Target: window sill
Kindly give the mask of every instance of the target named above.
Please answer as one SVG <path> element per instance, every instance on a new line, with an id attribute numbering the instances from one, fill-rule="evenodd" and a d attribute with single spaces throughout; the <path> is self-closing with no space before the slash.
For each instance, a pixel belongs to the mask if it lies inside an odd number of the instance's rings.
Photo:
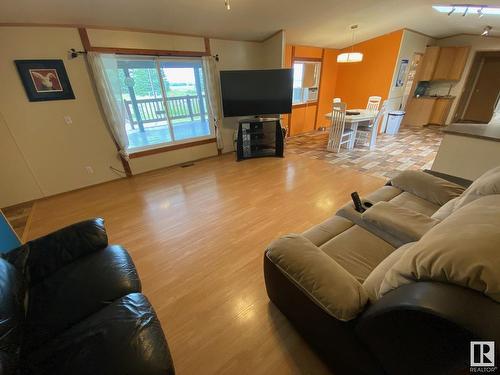
<path id="1" fill-rule="evenodd" d="M 132 159 L 156 154 L 161 153 L 168 152 L 181 149 L 188 148 L 211 143 L 216 143 L 216 138 L 209 138 L 205 139 L 183 143 L 179 143 L 170 145 L 153 148 L 143 150 L 133 151 L 129 152 L 129 158 Z"/>
<path id="2" fill-rule="evenodd" d="M 315 101 L 305 102 L 300 103 L 292 104 L 292 108 L 296 108 L 303 107 L 310 105 L 317 105 L 318 103 L 318 102 L 316 99 Z"/>

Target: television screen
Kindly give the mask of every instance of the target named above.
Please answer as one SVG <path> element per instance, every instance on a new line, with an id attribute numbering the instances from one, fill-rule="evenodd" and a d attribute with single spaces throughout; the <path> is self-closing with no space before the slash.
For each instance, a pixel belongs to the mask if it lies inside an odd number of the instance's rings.
<path id="1" fill-rule="evenodd" d="M 223 106 L 224 117 L 291 113 L 292 101 L 293 77 L 292 69 L 273 69 L 269 70 L 249 70 L 221 71 L 220 75 Z"/>

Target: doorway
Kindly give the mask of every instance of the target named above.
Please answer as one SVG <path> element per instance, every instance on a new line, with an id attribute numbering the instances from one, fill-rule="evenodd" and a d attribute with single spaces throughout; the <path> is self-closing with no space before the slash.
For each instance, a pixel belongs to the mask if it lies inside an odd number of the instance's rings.
<path id="1" fill-rule="evenodd" d="M 464 92 L 455 116 L 457 122 L 472 123 L 489 123 L 493 115 L 493 113 L 500 97 L 500 52 L 479 52 L 474 61 L 468 78 L 464 88 Z"/>

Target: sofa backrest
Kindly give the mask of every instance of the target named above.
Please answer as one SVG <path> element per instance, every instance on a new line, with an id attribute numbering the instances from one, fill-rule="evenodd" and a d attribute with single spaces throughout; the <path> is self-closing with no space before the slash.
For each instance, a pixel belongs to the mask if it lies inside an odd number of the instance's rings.
<path id="1" fill-rule="evenodd" d="M 471 202 L 475 200 L 484 196 L 495 194 L 500 194 L 500 166 L 489 170 L 482 175 L 478 178 L 461 194 L 456 203 L 454 210 L 457 210 Z"/>
<path id="2" fill-rule="evenodd" d="M 500 237 L 500 194 L 494 194 L 479 198 L 459 209 L 426 233 L 421 239 L 406 250 L 385 275 L 379 291 L 380 296 L 405 284 L 417 281 L 436 281 L 454 284 L 472 289 L 483 293 L 495 301 L 500 302 Z"/>
<path id="3" fill-rule="evenodd" d="M 24 306 L 25 290 L 24 281 L 21 273 L 12 265 L 0 257 L 0 374 L 5 375 L 14 374 L 17 368 L 19 359 L 21 340 L 21 333 L 25 315 Z"/>

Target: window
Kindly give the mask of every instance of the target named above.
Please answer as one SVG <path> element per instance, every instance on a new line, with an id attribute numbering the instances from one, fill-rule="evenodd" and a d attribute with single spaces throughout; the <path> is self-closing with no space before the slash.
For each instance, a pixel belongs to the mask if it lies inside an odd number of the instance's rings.
<path id="1" fill-rule="evenodd" d="M 192 139 L 212 137 L 212 131 L 208 117 L 204 79 L 201 59 L 171 58 L 148 58 L 125 56 L 118 56 L 117 61 L 119 86 L 123 102 L 125 104 L 126 130 L 131 151 L 148 148 L 162 144 L 180 142 Z M 114 76 L 110 73 L 108 77 Z"/>
<path id="2" fill-rule="evenodd" d="M 309 102 L 316 102 L 318 95 L 319 79 L 321 67 L 321 62 L 295 61 L 293 65 L 293 93 L 292 104 L 301 104 Z"/>

